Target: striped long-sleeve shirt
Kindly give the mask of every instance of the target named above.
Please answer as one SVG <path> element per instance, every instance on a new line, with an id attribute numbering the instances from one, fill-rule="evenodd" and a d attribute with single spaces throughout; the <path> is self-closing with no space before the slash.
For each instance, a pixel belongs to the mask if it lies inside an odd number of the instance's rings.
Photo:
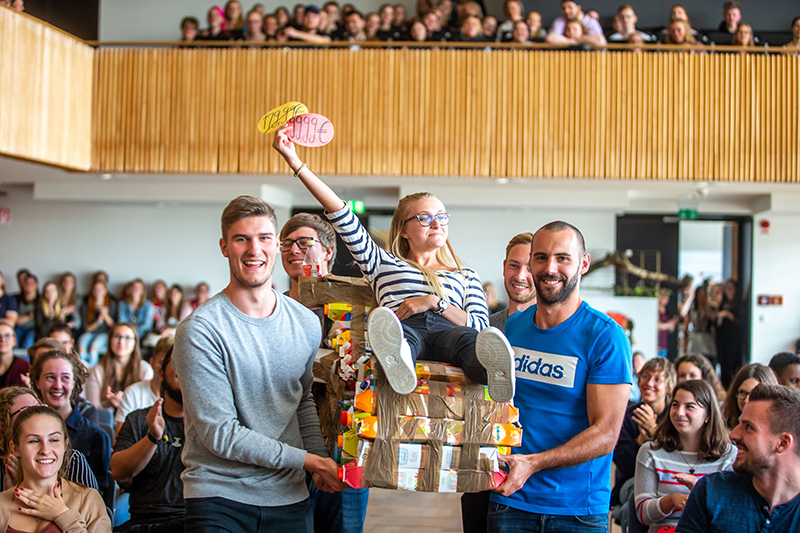
<path id="1" fill-rule="evenodd" d="M 362 272 L 371 285 L 379 304 L 395 311 L 406 298 L 436 294 L 421 271 L 403 260 L 380 248 L 350 209 L 346 207 L 341 210 L 326 214 L 329 220 L 348 248 Z M 462 273 L 458 271 L 436 271 L 449 304 L 467 312 L 467 326 L 480 330 L 488 326 L 488 310 L 480 278 L 476 272 L 469 268 L 464 268 Z"/>
<path id="2" fill-rule="evenodd" d="M 737 449 L 729 444 L 725 454 L 717 460 L 712 462 L 698 460 L 697 453 L 678 451 L 668 452 L 663 449 L 653 449 L 653 442 L 648 442 L 640 448 L 637 457 L 635 480 L 635 492 L 636 514 L 640 522 L 650 526 L 649 532 L 653 533 L 663 526 L 676 526 L 681 515 L 681 510 L 664 514 L 660 507 L 660 499 L 674 492 L 689 494 L 689 489 L 672 477 L 680 472 L 688 475 L 693 468 L 693 475 L 699 479 L 706 475 L 731 469 L 737 455 Z"/>

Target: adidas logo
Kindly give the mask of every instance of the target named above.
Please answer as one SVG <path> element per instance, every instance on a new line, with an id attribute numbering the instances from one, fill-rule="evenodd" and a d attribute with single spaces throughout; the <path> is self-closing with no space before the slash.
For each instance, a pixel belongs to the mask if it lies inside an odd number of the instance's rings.
<path id="1" fill-rule="evenodd" d="M 515 356 L 515 372 L 517 379 L 536 381 L 569 388 L 574 387 L 575 375 L 579 358 L 529 350 L 514 346 Z"/>

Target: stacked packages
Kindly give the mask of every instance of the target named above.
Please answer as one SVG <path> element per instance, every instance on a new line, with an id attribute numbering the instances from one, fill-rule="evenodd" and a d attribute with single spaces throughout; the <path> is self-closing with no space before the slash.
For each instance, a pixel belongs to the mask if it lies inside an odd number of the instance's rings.
<path id="1" fill-rule="evenodd" d="M 470 382 L 459 368 L 432 362 L 421 362 L 416 365 L 418 386 L 410 395 L 399 395 L 392 390 L 375 369 L 358 386 L 353 410 L 343 414 L 343 422 L 353 427 L 342 437 L 343 455 L 355 458 L 343 466 L 341 477 L 353 487 L 375 487 L 428 492 L 472 492 L 493 489 L 506 477 L 498 460 L 498 453 L 508 453 L 503 447 L 520 446 L 522 435 L 517 408 L 507 403 L 497 403 L 487 399 L 485 386 Z"/>
<path id="2" fill-rule="evenodd" d="M 392 390 L 370 358 L 366 317 L 375 304 L 370 288 L 365 281 L 331 276 L 324 278 L 300 278 L 300 302 L 307 306 L 325 308 L 326 335 L 334 351 L 319 360 L 315 368 L 315 375 L 327 383 L 326 397 L 318 402 L 321 426 L 334 458 L 342 465 L 340 476 L 354 488 L 372 487 L 431 492 L 473 492 L 493 489 L 506 478 L 497 455 L 510 453 L 506 447 L 520 446 L 522 435 L 517 408 L 509 403 L 496 403 L 488 398 L 485 386 L 468 381 L 461 369 L 438 363 L 423 361 L 416 363 L 417 387 L 410 395 L 399 395 Z"/>

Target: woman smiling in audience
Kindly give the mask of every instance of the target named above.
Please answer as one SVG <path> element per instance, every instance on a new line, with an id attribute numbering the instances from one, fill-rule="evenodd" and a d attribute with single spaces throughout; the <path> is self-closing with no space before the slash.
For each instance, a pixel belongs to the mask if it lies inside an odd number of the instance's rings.
<path id="1" fill-rule="evenodd" d="M 32 406 L 19 413 L 13 427 L 11 449 L 19 464 L 20 483 L 0 494 L 0 531 L 15 533 L 37 532 L 42 533 L 95 533 L 108 533 L 111 529 L 111 524 L 102 500 L 96 491 L 66 480 L 65 457 L 69 455 L 69 441 L 64 420 L 52 409 L 45 406 Z"/>
<path id="2" fill-rule="evenodd" d="M 635 497 L 637 517 L 642 524 L 649 525 L 649 533 L 655 533 L 663 526 L 676 526 L 691 490 L 699 479 L 705 475 L 731 469 L 737 454 L 736 448 L 731 444 L 711 386 L 703 380 L 688 380 L 677 385 L 674 390 L 668 416 L 659 424 L 654 441 L 646 443 L 638 452 L 635 479 Z"/>
<path id="3" fill-rule="evenodd" d="M 72 447 L 83 454 L 97 481 L 98 488 L 109 508 L 113 502 L 114 484 L 109 471 L 111 452 L 111 437 L 77 408 L 78 397 L 86 379 L 86 372 L 83 364 L 74 353 L 70 354 L 55 349 L 39 356 L 30 373 L 32 387 L 43 402 L 55 410 L 65 422 Z"/>
<path id="4" fill-rule="evenodd" d="M 154 377 L 152 367 L 146 362 L 142 361 L 139 346 L 139 340 L 136 330 L 131 324 L 121 323 L 116 325 L 110 330 L 108 350 L 97 364 L 91 369 L 89 378 L 86 383 L 86 397 L 95 407 L 113 410 L 119 406 L 124 389 L 137 382 Z"/>

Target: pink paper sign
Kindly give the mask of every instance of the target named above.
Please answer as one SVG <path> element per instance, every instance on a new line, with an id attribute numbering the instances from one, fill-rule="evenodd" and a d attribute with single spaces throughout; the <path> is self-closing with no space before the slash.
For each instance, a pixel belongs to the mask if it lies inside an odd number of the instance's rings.
<path id="1" fill-rule="evenodd" d="M 330 120 L 320 114 L 312 113 L 305 113 L 293 117 L 288 120 L 289 129 L 287 135 L 291 141 L 302 146 L 311 147 L 320 147 L 330 143 L 334 135 L 334 129 Z"/>

